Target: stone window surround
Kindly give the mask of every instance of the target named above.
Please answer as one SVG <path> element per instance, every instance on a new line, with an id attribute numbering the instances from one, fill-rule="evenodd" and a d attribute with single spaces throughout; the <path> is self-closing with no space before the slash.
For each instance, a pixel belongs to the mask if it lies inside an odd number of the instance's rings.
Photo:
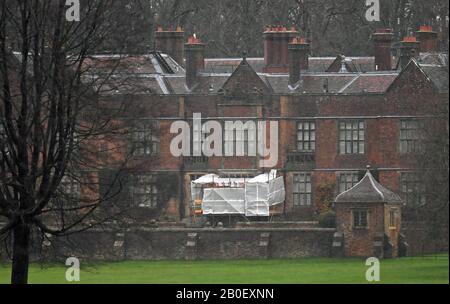
<path id="1" fill-rule="evenodd" d="M 338 121 L 338 155 L 365 155 L 367 150 L 366 137 L 366 121 L 363 119 L 342 119 Z M 344 128 L 341 127 L 344 126 Z M 347 145 L 350 144 L 350 146 Z"/>
<path id="2" fill-rule="evenodd" d="M 397 229 L 396 222 L 398 215 L 399 208 L 390 208 L 389 211 L 389 228 L 390 230 L 394 230 Z"/>
<path id="3" fill-rule="evenodd" d="M 343 192 L 348 190 L 358 183 L 361 180 L 360 175 L 360 171 L 355 170 L 353 171 L 340 171 L 336 172 L 337 184 L 337 193 L 339 194 Z M 350 175 L 352 175 L 352 181 L 348 181 L 347 178 Z M 345 183 L 346 185 L 344 191 L 342 188 L 342 184 Z M 343 176 L 345 179 L 345 181 L 342 180 Z M 351 184 L 351 186 L 350 186 L 346 184 Z"/>
<path id="4" fill-rule="evenodd" d="M 426 189 L 424 189 L 425 185 L 424 185 L 418 172 L 412 171 L 400 171 L 399 174 L 399 181 L 400 193 L 404 201 L 404 205 L 409 206 L 407 205 L 415 204 L 409 207 L 417 207 L 422 206 L 426 204 Z M 408 188 L 412 183 L 414 185 L 412 191 L 405 192 L 404 187 Z M 417 190 L 417 184 L 421 184 L 423 188 L 417 193 L 414 192 L 414 190 Z M 407 199 L 412 193 L 415 197 L 415 201 L 412 202 Z M 418 195 L 421 197 L 417 198 L 417 196 Z"/>
<path id="5" fill-rule="evenodd" d="M 158 207 L 159 193 L 157 188 L 157 184 L 156 175 L 151 173 L 144 173 L 142 172 L 133 174 L 132 199 L 133 203 L 136 207 L 154 209 Z M 140 197 L 144 197 L 147 198 L 143 201 L 137 198 Z M 144 188 L 139 188 L 139 186 L 144 186 Z"/>
<path id="6" fill-rule="evenodd" d="M 351 209 L 351 229 L 354 230 L 368 230 L 370 226 L 370 212 L 369 208 L 358 208 L 356 207 Z M 356 226 L 354 225 L 355 221 L 355 212 L 365 212 L 366 214 L 366 226 Z"/>
<path id="7" fill-rule="evenodd" d="M 80 181 L 73 177 L 66 175 L 61 179 L 60 186 L 60 191 L 65 195 L 67 195 L 74 198 L 79 198 L 81 194 L 81 185 Z"/>
<path id="8" fill-rule="evenodd" d="M 312 206 L 313 206 L 314 194 L 313 179 L 313 175 L 311 171 L 300 171 L 298 172 L 293 172 L 292 175 L 292 192 L 291 190 L 292 198 L 292 206 L 295 208 L 308 208 Z M 296 176 L 301 176 L 299 175 L 304 175 L 304 181 L 302 182 L 298 182 L 304 184 L 305 189 L 304 192 L 300 191 L 296 192 L 295 189 Z M 302 195 L 306 197 L 306 201 L 302 204 L 300 199 Z M 299 201 L 298 205 L 296 202 L 295 196 L 298 195 Z M 307 189 L 307 185 L 309 181 L 309 190 Z M 309 205 L 308 202 L 308 195 L 309 197 Z M 309 179 L 308 181 L 308 177 L 309 175 Z M 300 183 L 299 186 L 300 188 Z"/>
<path id="9" fill-rule="evenodd" d="M 420 131 L 423 127 L 423 121 L 416 119 L 401 119 L 399 122 L 399 140 L 398 144 L 399 154 L 417 154 L 423 152 L 423 147 L 420 143 L 421 138 Z"/>
<path id="10" fill-rule="evenodd" d="M 140 119 L 137 123 L 136 127 L 131 130 L 131 138 L 135 156 L 154 156 L 159 155 L 160 149 L 160 143 L 159 130 L 160 128 L 159 121 L 155 120 L 147 119 Z"/>
<path id="11" fill-rule="evenodd" d="M 313 120 L 298 120 L 296 123 L 296 152 L 315 152 L 316 148 L 316 122 Z M 305 149 L 305 146 L 307 146 L 310 148 Z"/>

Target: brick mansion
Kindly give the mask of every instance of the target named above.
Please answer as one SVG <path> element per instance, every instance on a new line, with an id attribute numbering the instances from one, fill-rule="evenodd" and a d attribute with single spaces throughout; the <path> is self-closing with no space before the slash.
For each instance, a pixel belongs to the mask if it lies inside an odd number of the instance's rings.
<path id="1" fill-rule="evenodd" d="M 284 178 L 286 193 L 285 203 L 270 210 L 274 218 L 289 221 L 310 221 L 316 219 L 324 196 L 324 188 L 333 197 L 351 188 L 365 176 L 367 164 L 371 166 L 371 174 L 380 184 L 403 197 L 405 217 L 409 208 L 426 203 L 426 198 L 422 178 L 414 172 L 415 164 L 414 155 L 420 152 L 420 131 L 421 119 L 430 115 L 430 109 L 448 101 L 448 57 L 439 52 L 437 34 L 430 26 L 423 26 L 413 35 L 396 42 L 391 29 L 378 29 L 372 34 L 373 50 L 367 51 L 375 56 L 351 57 L 340 54 L 333 57 L 313 57 L 309 42 L 296 29 L 279 26 L 266 28 L 263 34 L 264 44 L 264 58 L 249 58 L 244 54 L 242 58 L 205 58 L 205 43 L 196 35 L 186 38 L 182 28 L 167 30 L 160 27 L 155 34 L 155 50 L 145 55 L 130 55 L 123 58 L 114 73 L 115 79 L 125 79 L 132 84 L 112 86 L 101 98 L 106 103 L 124 102 L 139 103 L 142 108 L 130 118 L 137 127 L 128 141 L 134 148 L 133 155 L 127 166 L 120 200 L 130 203 L 135 217 L 147 221 L 152 220 L 191 223 L 195 215 L 190 193 L 190 182 L 202 176 L 213 173 L 225 178 L 250 178 L 274 169 Z M 170 151 L 170 144 L 175 135 L 169 131 L 174 121 L 184 120 L 191 125 L 194 113 L 199 113 L 204 121 L 277 121 L 279 125 L 278 134 L 278 160 L 273 168 L 260 167 L 260 155 L 246 155 L 229 157 L 184 156 L 174 157 Z M 256 138 L 246 131 L 224 130 L 224 141 L 242 142 L 246 148 L 255 145 Z M 96 55 L 89 58 L 95 68 L 101 70 L 114 65 L 117 55 Z M 117 156 L 99 153 L 105 164 L 98 174 L 100 181 L 107 178 L 114 168 L 108 167 L 108 160 Z M 115 143 L 101 139 L 96 142 L 98 151 L 110 151 Z M 70 185 L 69 189 L 83 193 L 82 187 Z M 194 136 L 191 140 L 195 142 L 201 139 Z"/>

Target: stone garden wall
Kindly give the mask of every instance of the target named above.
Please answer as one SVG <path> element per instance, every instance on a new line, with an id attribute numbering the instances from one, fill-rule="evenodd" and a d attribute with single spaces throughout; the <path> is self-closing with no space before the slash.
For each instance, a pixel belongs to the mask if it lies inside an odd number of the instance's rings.
<path id="1" fill-rule="evenodd" d="M 291 258 L 317 256 L 330 257 L 332 240 L 335 229 L 309 228 L 275 228 L 271 229 L 251 228 L 236 228 L 232 229 L 220 228 L 189 229 L 183 228 L 164 228 L 140 229 L 123 231 L 105 230 L 91 231 L 71 236 L 51 239 L 51 243 L 46 243 L 40 246 L 34 246 L 34 251 L 38 252 L 48 260 L 73 256 L 91 261 L 102 260 L 112 261 L 125 260 L 163 260 L 167 259 L 180 260 L 186 259 L 190 260 L 197 259 L 203 260 L 214 259 L 248 259 Z M 33 259 L 39 258 L 37 253 Z"/>
<path id="2" fill-rule="evenodd" d="M 331 250 L 335 229 L 313 228 L 259 228 L 200 228 L 196 229 L 180 228 L 139 228 L 123 230 L 93 230 L 66 237 L 53 238 L 48 242 L 41 243 L 40 238 L 34 238 L 33 253 L 33 260 L 53 261 L 71 256 L 78 257 L 89 261 L 154 260 L 162 260 L 171 259 L 175 260 L 241 259 L 253 259 L 315 257 L 326 257 L 331 256 Z M 443 252 L 448 252 L 448 237 L 431 240 L 422 229 L 405 225 L 402 231 L 409 246 L 408 255 L 413 256 Z M 5 243 L 0 244 L 0 260 L 6 261 L 7 254 Z"/>

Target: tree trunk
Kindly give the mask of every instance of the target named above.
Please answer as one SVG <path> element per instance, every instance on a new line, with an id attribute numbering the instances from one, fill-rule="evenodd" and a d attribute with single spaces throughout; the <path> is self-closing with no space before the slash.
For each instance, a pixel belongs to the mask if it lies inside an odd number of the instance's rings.
<path id="1" fill-rule="evenodd" d="M 29 253 L 30 241 L 30 226 L 27 224 L 20 224 L 13 229 L 13 258 L 11 278 L 11 284 L 28 284 Z"/>

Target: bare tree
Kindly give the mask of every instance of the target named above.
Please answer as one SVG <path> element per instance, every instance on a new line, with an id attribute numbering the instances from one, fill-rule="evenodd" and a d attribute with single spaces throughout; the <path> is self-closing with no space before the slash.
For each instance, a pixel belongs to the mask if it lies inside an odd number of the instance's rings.
<path id="1" fill-rule="evenodd" d="M 425 2 L 421 0 L 381 0 L 381 22 L 368 22 L 365 18 L 366 7 L 365 1 L 355 0 L 266 0 L 262 1 L 234 0 L 213 1 L 141 0 L 152 8 L 154 24 L 162 25 L 166 27 L 180 25 L 184 27 L 187 32 L 196 34 L 209 43 L 207 55 L 212 57 L 223 56 L 241 56 L 243 51 L 247 51 L 250 56 L 262 56 L 263 45 L 262 32 L 267 25 L 277 25 L 296 26 L 300 32 L 300 36 L 311 38 L 313 54 L 317 56 L 343 54 L 354 56 L 363 55 L 369 55 L 372 48 L 370 34 L 378 27 L 393 27 L 397 40 L 416 31 L 420 25 L 425 24 L 433 25 L 436 30 L 441 34 L 440 39 L 442 49 L 448 49 L 448 1 L 442 0 L 434 0 Z"/>
<path id="2" fill-rule="evenodd" d="M 109 142 L 114 137 L 123 136 L 123 128 L 114 118 L 125 110 L 122 105 L 106 108 L 99 97 L 106 90 L 116 89 L 109 85 L 116 66 L 110 67 L 104 71 L 93 70 L 94 64 L 90 55 L 100 49 L 114 31 L 111 27 L 119 9 L 123 8 L 124 2 L 108 1 L 84 1 L 81 9 L 79 22 L 68 22 L 66 18 L 67 7 L 64 1 L 40 0 L 1 0 L 0 5 L 0 216 L 6 219 L 6 224 L 0 227 L 0 238 L 11 235 L 12 239 L 12 271 L 11 282 L 20 284 L 27 283 L 30 251 L 30 239 L 34 229 L 44 235 L 63 235 L 88 229 L 114 215 L 109 213 L 99 215 L 96 211 L 101 203 L 116 195 L 119 190 L 105 191 L 104 195 L 98 195 L 99 180 L 96 172 L 98 149 L 96 143 L 99 138 Z M 123 156 L 113 164 L 119 168 L 124 166 L 128 157 Z M 107 149 L 125 149 L 116 140 L 114 146 Z M 123 78 L 115 85 L 126 85 Z M 116 45 L 116 51 L 120 52 L 120 46 Z M 120 66 L 120 59 L 115 63 Z"/>

